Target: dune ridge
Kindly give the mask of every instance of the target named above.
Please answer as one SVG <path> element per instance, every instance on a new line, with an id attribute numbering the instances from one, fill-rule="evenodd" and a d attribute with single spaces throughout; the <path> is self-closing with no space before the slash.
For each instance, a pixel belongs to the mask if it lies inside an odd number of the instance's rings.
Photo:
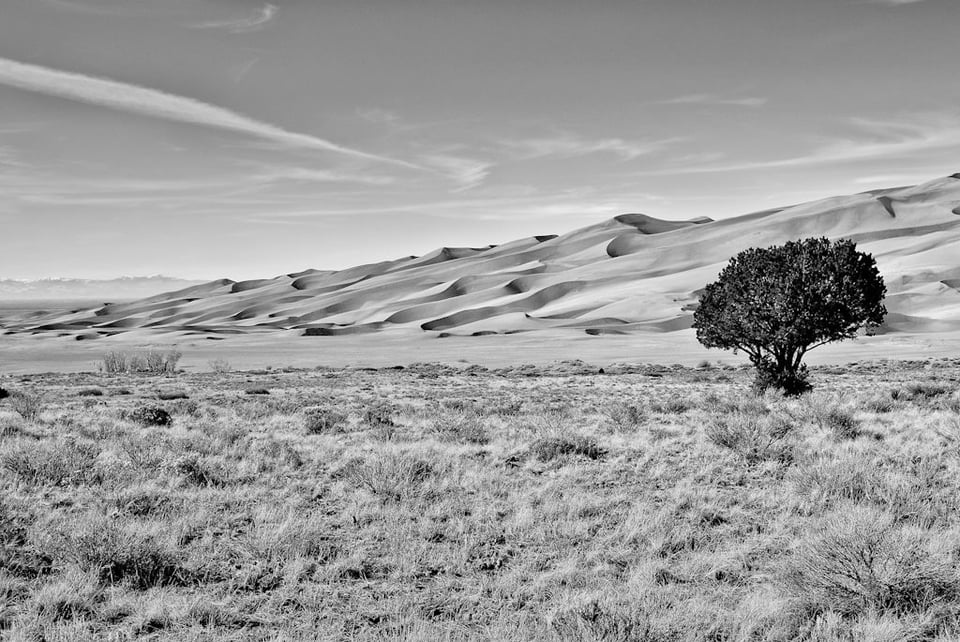
<path id="1" fill-rule="evenodd" d="M 315 337 L 401 331 L 421 334 L 477 336 L 555 329 L 596 335 L 641 332 L 671 332 L 690 328 L 699 290 L 716 276 L 731 256 L 749 247 L 762 247 L 810 236 L 849 238 L 874 255 L 887 284 L 890 315 L 881 332 L 938 332 L 960 330 L 960 173 L 918 185 L 836 197 L 714 221 L 705 216 L 685 221 L 668 221 L 637 213 L 625 214 L 560 235 L 540 235 L 497 246 L 470 248 L 442 248 L 421 257 L 411 256 L 338 270 L 310 270 L 269 278 L 239 281 L 222 279 L 136 301 L 38 317 L 4 328 L 13 333 L 72 335 L 82 340 L 133 331 L 218 335 L 245 332 L 295 331 Z"/>

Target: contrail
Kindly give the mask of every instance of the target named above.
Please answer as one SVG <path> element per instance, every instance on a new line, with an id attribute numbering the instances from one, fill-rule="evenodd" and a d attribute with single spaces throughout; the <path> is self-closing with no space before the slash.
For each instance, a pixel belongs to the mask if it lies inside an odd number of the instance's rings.
<path id="1" fill-rule="evenodd" d="M 411 163 L 346 147 L 318 137 L 289 131 L 275 125 L 260 121 L 228 109 L 193 99 L 137 85 L 0 58 L 0 84 L 20 89 L 132 113 L 179 122 L 217 128 L 241 133 L 293 147 L 321 150 L 393 165 L 417 169 L 422 168 Z"/>

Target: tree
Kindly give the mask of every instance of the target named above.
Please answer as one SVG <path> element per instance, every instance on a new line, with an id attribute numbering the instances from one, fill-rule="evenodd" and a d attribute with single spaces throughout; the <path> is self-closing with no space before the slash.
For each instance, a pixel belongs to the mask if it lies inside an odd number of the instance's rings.
<path id="1" fill-rule="evenodd" d="M 716 281 L 706 286 L 692 322 L 698 339 L 705 347 L 741 350 L 747 354 L 757 371 L 755 389 L 777 388 L 789 395 L 798 395 L 810 389 L 802 359 L 808 351 L 825 344 L 854 337 L 861 328 L 875 328 L 887 314 L 882 302 L 887 289 L 872 256 L 856 250 L 856 244 L 848 240 L 831 241 L 826 238 L 809 238 L 763 249 L 751 248 L 735 256 L 723 270 Z"/>

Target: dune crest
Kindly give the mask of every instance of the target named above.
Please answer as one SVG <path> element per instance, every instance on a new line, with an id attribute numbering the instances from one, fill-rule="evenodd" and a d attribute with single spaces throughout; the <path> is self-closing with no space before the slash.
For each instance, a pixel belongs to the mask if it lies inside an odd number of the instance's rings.
<path id="1" fill-rule="evenodd" d="M 887 283 L 889 318 L 881 332 L 936 332 L 960 329 L 960 173 L 916 186 L 877 190 L 764 211 L 716 221 L 705 216 L 683 221 L 662 220 L 640 213 L 626 214 L 564 234 L 528 237 L 498 246 L 440 249 L 420 257 L 406 257 L 336 271 L 310 270 L 270 278 L 241 281 L 223 279 L 136 301 L 61 314 L 32 317 L 7 332 L 68 335 L 85 340 L 134 330 L 211 335 L 251 332 L 290 331 L 317 337 L 401 331 L 420 334 L 478 336 L 562 328 L 592 336 L 638 332 L 672 332 L 690 327 L 698 293 L 735 254 L 750 247 L 762 247 L 811 236 L 852 239 L 874 256 Z"/>

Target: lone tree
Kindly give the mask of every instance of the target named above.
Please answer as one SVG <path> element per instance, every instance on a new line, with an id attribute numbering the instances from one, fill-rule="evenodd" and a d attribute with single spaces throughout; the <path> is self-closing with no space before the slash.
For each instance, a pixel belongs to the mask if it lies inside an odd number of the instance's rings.
<path id="1" fill-rule="evenodd" d="M 747 354 L 757 371 L 754 386 L 758 391 L 776 387 L 788 395 L 798 395 L 810 389 L 802 359 L 809 350 L 828 343 L 854 337 L 860 328 L 873 328 L 881 323 L 887 311 L 882 303 L 886 289 L 873 257 L 856 249 L 855 243 L 848 240 L 831 241 L 826 238 L 809 238 L 763 249 L 751 248 L 735 256 L 723 270 L 716 281 L 706 286 L 692 322 L 698 339 L 705 347 L 741 350 Z"/>

